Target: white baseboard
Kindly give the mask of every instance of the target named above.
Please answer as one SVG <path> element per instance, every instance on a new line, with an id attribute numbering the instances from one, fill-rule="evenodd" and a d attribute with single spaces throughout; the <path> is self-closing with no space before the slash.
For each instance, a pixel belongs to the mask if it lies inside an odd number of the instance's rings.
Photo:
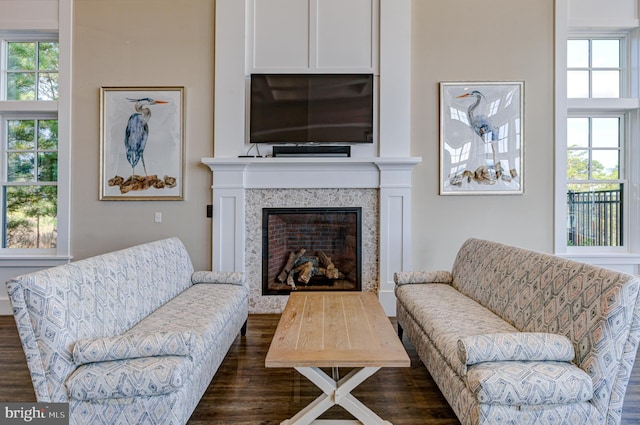
<path id="1" fill-rule="evenodd" d="M 389 291 L 390 290 L 381 290 L 379 293 L 379 300 L 387 316 L 392 317 L 396 317 L 396 298 L 393 290 Z"/>

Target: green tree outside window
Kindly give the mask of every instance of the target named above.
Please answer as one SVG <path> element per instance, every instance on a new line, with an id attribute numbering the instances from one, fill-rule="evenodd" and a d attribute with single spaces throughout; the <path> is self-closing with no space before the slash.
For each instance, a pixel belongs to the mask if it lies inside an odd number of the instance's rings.
<path id="1" fill-rule="evenodd" d="M 36 101 L 58 100 L 58 65 L 59 50 L 57 42 L 8 42 L 7 68 L 7 100 Z"/>

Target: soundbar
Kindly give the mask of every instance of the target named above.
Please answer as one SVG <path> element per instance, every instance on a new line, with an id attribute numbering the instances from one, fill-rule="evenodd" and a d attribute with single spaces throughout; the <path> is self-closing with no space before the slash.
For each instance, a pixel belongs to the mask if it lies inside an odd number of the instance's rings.
<path id="1" fill-rule="evenodd" d="M 272 156 L 275 157 L 350 157 L 350 146 L 273 146 Z"/>

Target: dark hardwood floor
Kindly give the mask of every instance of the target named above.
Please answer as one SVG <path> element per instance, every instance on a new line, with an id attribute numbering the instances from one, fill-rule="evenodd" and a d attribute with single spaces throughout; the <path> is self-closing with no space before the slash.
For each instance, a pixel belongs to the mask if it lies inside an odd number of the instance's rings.
<path id="1" fill-rule="evenodd" d="M 250 315 L 247 335 L 236 340 L 188 423 L 190 425 L 218 424 L 223 425 L 278 425 L 282 420 L 292 417 L 320 394 L 318 389 L 292 369 L 266 369 L 263 363 L 280 315 Z M 409 342 L 404 338 L 404 344 L 411 359 L 411 368 L 382 369 L 354 390 L 353 394 L 383 418 L 397 425 L 458 425 L 458 421 Z M 36 401 L 14 320 L 12 316 L 0 316 L 0 374 L 2 381 L 0 388 L 0 402 Z M 624 405 L 622 425 L 640 424 L 640 354 L 636 359 Z M 339 407 L 333 407 L 320 418 L 349 418 L 348 414 Z M 349 371 L 341 369 L 341 375 Z"/>

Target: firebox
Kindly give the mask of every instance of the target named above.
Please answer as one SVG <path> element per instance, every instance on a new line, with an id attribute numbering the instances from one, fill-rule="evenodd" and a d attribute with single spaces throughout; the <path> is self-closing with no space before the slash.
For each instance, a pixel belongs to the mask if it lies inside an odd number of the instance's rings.
<path id="1" fill-rule="evenodd" d="M 262 226 L 262 295 L 285 295 L 295 290 L 331 291 L 361 291 L 361 207 L 325 207 L 323 208 L 264 208 Z"/>

